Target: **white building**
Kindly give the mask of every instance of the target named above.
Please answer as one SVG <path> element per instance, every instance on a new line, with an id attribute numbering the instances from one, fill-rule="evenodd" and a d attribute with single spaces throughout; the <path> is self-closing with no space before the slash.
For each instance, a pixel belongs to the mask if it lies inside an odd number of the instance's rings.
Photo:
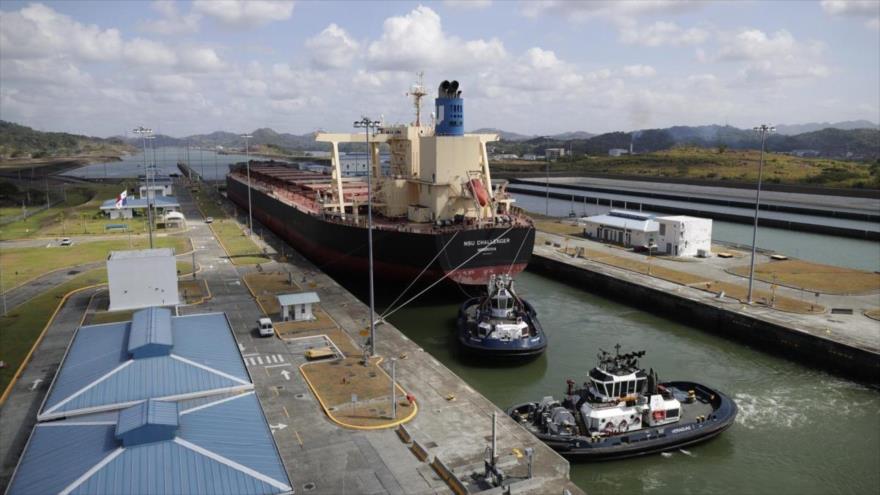
<path id="1" fill-rule="evenodd" d="M 656 243 L 655 239 L 659 227 L 657 221 L 649 214 L 624 210 L 612 210 L 606 214 L 587 217 L 580 219 L 579 223 L 584 226 L 584 235 L 598 240 L 622 245 L 626 247 L 648 247 L 652 241 Z"/>
<path id="2" fill-rule="evenodd" d="M 282 294 L 277 296 L 278 301 L 281 308 L 281 318 L 284 322 L 289 320 L 298 321 L 315 320 L 312 310 L 312 305 L 320 302 L 319 296 L 314 292 L 303 292 L 305 293 Z"/>
<path id="3" fill-rule="evenodd" d="M 146 209 L 150 201 L 145 198 L 126 198 L 119 208 L 116 207 L 116 199 L 105 200 L 100 208 L 103 213 L 107 215 L 112 219 L 132 219 L 136 210 L 141 215 L 148 215 Z M 162 216 L 170 212 L 177 211 L 181 208 L 179 204 L 174 197 L 157 196 L 153 198 L 153 207 L 154 211 L 157 215 Z"/>
<path id="4" fill-rule="evenodd" d="M 545 151 L 545 156 L 550 160 L 556 160 L 561 158 L 566 155 L 565 148 L 546 148 Z"/>
<path id="5" fill-rule="evenodd" d="M 608 150 L 608 155 L 614 157 L 618 157 L 624 155 L 630 154 L 630 150 L 625 149 L 621 148 L 613 148 Z"/>
<path id="6" fill-rule="evenodd" d="M 657 250 L 669 255 L 686 257 L 699 256 L 708 256 L 711 250 L 712 226 L 712 219 L 687 216 L 666 216 L 654 218 L 658 224 L 658 229 L 656 237 Z"/>
<path id="7" fill-rule="evenodd" d="M 178 281 L 176 263 L 173 250 L 168 248 L 127 251 L 111 251 L 107 261 L 107 268 L 110 299 L 110 311 L 137 309 L 155 306 L 170 306 L 179 304 Z"/>

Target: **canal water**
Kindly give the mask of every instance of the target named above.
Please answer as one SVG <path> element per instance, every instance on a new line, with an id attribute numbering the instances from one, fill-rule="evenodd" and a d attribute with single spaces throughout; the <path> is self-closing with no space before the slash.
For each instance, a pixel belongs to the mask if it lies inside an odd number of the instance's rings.
<path id="1" fill-rule="evenodd" d="M 490 366 L 466 357 L 457 350 L 454 334 L 458 299 L 454 297 L 434 298 L 430 296 L 394 314 L 389 321 L 501 408 L 550 395 L 561 396 L 567 377 L 582 383 L 600 348 L 611 351 L 618 342 L 625 350 L 647 350 L 641 364 L 656 369 L 662 380 L 692 380 L 716 387 L 732 396 L 741 409 L 735 425 L 714 440 L 683 450 L 629 460 L 591 464 L 571 464 L 571 479 L 591 495 L 633 493 L 681 494 L 702 493 L 795 494 L 877 493 L 880 477 L 880 391 L 872 389 L 651 314 L 531 272 L 523 272 L 517 279 L 518 292 L 535 306 L 550 341 L 546 353 L 533 362 L 518 366 Z"/>
<path id="2" fill-rule="evenodd" d="M 155 149 L 155 153 L 148 146 L 147 155 L 147 164 L 157 163 L 157 167 L 163 174 L 180 173 L 176 163 L 187 161 L 187 154 L 193 170 L 201 174 L 207 180 L 218 180 L 224 178 L 231 164 L 246 162 L 246 154 L 224 154 L 208 149 L 201 150 L 176 147 L 160 147 Z M 122 157 L 122 161 L 116 161 L 92 164 L 68 171 L 64 175 L 82 178 L 98 179 L 107 178 L 115 179 L 122 178 L 134 178 L 144 174 L 144 152 L 139 152 Z M 263 159 L 252 155 L 251 159 Z"/>
<path id="3" fill-rule="evenodd" d="M 880 271 L 880 242 L 781 229 L 761 226 L 758 231 L 756 244 L 758 248 L 781 253 L 793 257 L 828 264 L 870 271 Z M 713 241 L 750 246 L 752 238 L 752 229 L 750 225 L 725 221 L 713 220 Z M 572 210 L 577 216 L 594 215 L 607 213 L 610 209 L 607 205 L 585 204 L 550 198 L 550 216 L 567 217 Z M 517 201 L 516 205 L 530 211 L 545 213 L 546 198 L 522 194 L 513 194 Z"/>

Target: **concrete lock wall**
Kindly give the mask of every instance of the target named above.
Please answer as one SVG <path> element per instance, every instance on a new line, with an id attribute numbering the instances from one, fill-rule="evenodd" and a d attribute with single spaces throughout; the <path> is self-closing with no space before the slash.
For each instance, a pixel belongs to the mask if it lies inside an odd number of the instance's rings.
<path id="1" fill-rule="evenodd" d="M 809 366 L 823 368 L 861 381 L 876 384 L 880 378 L 880 360 L 877 355 L 866 350 L 817 336 L 800 330 L 689 298 L 684 295 L 645 285 L 586 267 L 574 266 L 564 262 L 533 254 L 529 266 L 530 270 L 551 274 L 554 278 L 567 281 L 590 291 L 631 304 L 637 303 L 641 309 L 649 308 L 679 321 L 744 343 L 764 351 L 772 351 L 797 360 Z"/>
<path id="2" fill-rule="evenodd" d="M 133 258 L 109 259 L 107 263 L 108 281 L 110 296 L 110 311 L 115 311 L 149 307 L 150 306 L 167 306 L 180 304 L 177 281 L 176 261 L 173 254 L 169 256 L 137 257 Z"/>

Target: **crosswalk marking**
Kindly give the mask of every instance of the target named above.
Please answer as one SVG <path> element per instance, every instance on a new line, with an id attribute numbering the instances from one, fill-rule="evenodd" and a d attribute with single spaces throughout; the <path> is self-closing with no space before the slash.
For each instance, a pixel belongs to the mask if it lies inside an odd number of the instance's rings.
<path id="1" fill-rule="evenodd" d="M 265 365 L 269 365 L 273 363 L 284 363 L 285 359 L 283 355 L 279 354 L 265 355 L 257 355 L 253 355 L 243 356 L 247 365 L 250 366 Z"/>

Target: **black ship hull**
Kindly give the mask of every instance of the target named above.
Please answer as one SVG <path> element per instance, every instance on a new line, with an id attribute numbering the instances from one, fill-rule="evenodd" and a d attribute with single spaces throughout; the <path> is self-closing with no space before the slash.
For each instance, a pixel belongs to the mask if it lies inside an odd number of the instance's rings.
<path id="1" fill-rule="evenodd" d="M 485 337 L 480 337 L 470 330 L 467 320 L 467 312 L 469 308 L 481 302 L 483 297 L 475 297 L 468 300 L 460 306 L 457 322 L 457 333 L 459 342 L 463 349 L 481 357 L 502 360 L 526 360 L 536 358 L 545 351 L 547 344 L 546 336 L 533 308 L 527 301 L 523 301 L 528 313 L 528 318 L 524 318 L 535 333 L 535 337 L 513 340 L 502 340 Z"/>
<path id="2" fill-rule="evenodd" d="M 712 439 L 730 427 L 735 421 L 738 409 L 735 403 L 727 396 L 717 391 L 693 382 L 671 382 L 664 384 L 668 389 L 682 391 L 695 390 L 698 400 L 710 406 L 711 412 L 701 420 L 685 420 L 667 425 L 650 427 L 631 432 L 596 438 L 583 435 L 568 436 L 548 434 L 542 430 L 530 420 L 524 420 L 527 416 L 538 404 L 533 402 L 516 405 L 507 410 L 507 414 L 519 422 L 543 442 L 568 459 L 579 461 L 606 461 L 654 454 L 682 448 Z M 683 405 L 682 409 L 686 411 L 687 405 Z"/>
<path id="3" fill-rule="evenodd" d="M 492 274 L 509 273 L 514 275 L 524 270 L 531 256 L 535 234 L 531 226 L 500 225 L 487 228 L 446 227 L 423 233 L 381 229 L 373 229 L 374 269 L 377 280 L 408 284 L 421 273 L 420 284 L 433 282 L 444 278 L 463 285 L 481 285 L 486 283 Z M 252 201 L 253 217 L 324 270 L 339 273 L 366 272 L 368 267 L 367 228 L 307 213 L 276 198 L 257 188 L 252 188 Z M 231 177 L 227 177 L 227 196 L 245 210 L 248 206 L 247 185 Z"/>

